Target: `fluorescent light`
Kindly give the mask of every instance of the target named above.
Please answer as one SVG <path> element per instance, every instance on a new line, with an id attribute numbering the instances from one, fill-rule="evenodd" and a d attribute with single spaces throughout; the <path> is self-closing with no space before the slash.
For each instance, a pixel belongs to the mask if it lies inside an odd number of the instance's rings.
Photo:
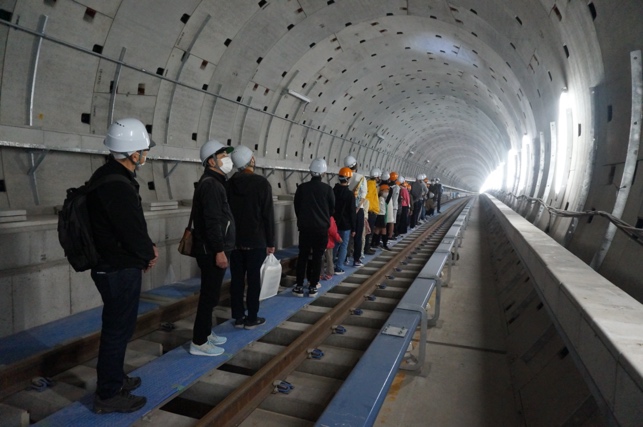
<path id="1" fill-rule="evenodd" d="M 292 96 L 296 98 L 297 98 L 305 103 L 310 103 L 311 101 L 311 99 L 305 96 L 290 89 L 288 89 L 287 93 Z"/>

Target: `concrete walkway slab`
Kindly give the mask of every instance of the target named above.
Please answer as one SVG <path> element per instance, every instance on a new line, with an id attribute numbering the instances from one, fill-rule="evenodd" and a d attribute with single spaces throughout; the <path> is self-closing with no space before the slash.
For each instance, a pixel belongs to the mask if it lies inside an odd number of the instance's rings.
<path id="1" fill-rule="evenodd" d="M 375 424 L 380 427 L 397 426 L 438 426 L 442 427 L 479 426 L 491 426 L 516 427 L 524 425 L 516 404 L 506 352 L 506 327 L 497 301 L 494 275 L 490 260 L 487 232 L 480 218 L 479 204 L 477 200 L 473 208 L 463 244 L 459 249 L 460 259 L 453 268 L 449 287 L 443 288 L 440 319 L 436 327 L 429 329 L 425 365 L 419 375 L 402 371 L 397 375 Z M 416 348 L 419 336 L 417 332 L 415 342 Z"/>

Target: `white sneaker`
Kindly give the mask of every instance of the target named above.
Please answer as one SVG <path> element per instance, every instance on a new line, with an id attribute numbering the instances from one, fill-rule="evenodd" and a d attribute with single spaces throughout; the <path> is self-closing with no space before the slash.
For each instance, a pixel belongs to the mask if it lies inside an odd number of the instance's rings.
<path id="1" fill-rule="evenodd" d="M 201 345 L 197 345 L 191 341 L 189 353 L 193 355 L 204 356 L 216 356 L 220 355 L 224 353 L 224 349 L 213 344 L 209 341 L 205 341 L 207 342 Z"/>
<path id="2" fill-rule="evenodd" d="M 227 342 L 227 338 L 225 337 L 216 335 L 214 332 L 210 332 L 212 333 L 208 336 L 208 342 L 209 342 L 216 346 L 217 345 L 221 345 Z"/>

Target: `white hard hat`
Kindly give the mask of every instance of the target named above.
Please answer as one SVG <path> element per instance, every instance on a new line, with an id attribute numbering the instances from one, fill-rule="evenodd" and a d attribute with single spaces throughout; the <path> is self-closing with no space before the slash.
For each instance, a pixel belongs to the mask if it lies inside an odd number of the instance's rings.
<path id="1" fill-rule="evenodd" d="M 200 158 L 203 165 L 205 166 L 208 159 L 219 152 L 224 150 L 228 153 L 232 152 L 234 149 L 230 147 L 224 145 L 220 142 L 214 139 L 207 142 L 201 147 L 200 152 Z"/>
<path id="2" fill-rule="evenodd" d="M 353 168 L 357 163 L 357 162 L 356 158 L 351 155 L 347 155 L 344 160 L 344 164 L 346 167 Z"/>
<path id="3" fill-rule="evenodd" d="M 438 178 L 435 179 L 436 182 L 440 182 L 440 179 Z"/>
<path id="4" fill-rule="evenodd" d="M 382 173 L 382 171 L 378 168 L 372 168 L 370 172 L 371 177 L 377 178 L 381 177 Z"/>
<path id="5" fill-rule="evenodd" d="M 405 182 L 405 178 L 402 176 L 401 175 L 398 179 L 398 182 L 401 184 Z"/>
<path id="6" fill-rule="evenodd" d="M 416 178 L 417 181 L 420 181 L 424 179 L 424 178 L 423 174 L 418 174 Z"/>
<path id="7" fill-rule="evenodd" d="M 238 169 L 244 169 L 250 163 L 253 157 L 253 153 L 251 149 L 242 145 L 235 148 L 231 155 L 231 158 L 235 167 Z"/>
<path id="8" fill-rule="evenodd" d="M 325 160 L 321 158 L 315 158 L 311 163 L 309 169 L 313 176 L 318 176 L 326 172 L 327 170 L 327 164 Z"/>
<path id="9" fill-rule="evenodd" d="M 387 181 L 390 179 L 390 174 L 387 172 L 382 172 L 381 177 L 382 180 Z"/>
<path id="10" fill-rule="evenodd" d="M 426 179 L 427 175 L 426 177 L 426 174 L 422 173 L 421 176 L 420 180 L 421 179 L 422 180 Z"/>
<path id="11" fill-rule="evenodd" d="M 151 141 L 147 130 L 140 120 L 132 118 L 126 118 L 115 121 L 109 127 L 103 144 L 112 152 L 117 153 L 131 153 L 143 150 L 147 150 L 155 145 Z"/>

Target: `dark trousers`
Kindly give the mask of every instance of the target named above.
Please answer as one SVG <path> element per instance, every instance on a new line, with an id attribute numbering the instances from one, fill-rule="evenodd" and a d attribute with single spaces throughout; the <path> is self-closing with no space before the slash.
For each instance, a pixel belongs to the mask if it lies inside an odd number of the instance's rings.
<path id="1" fill-rule="evenodd" d="M 200 293 L 196 316 L 193 331 L 193 342 L 198 345 L 204 344 L 211 333 L 212 326 L 212 315 L 214 307 L 218 304 L 225 270 L 216 266 L 215 258 L 215 254 L 206 254 L 197 257 L 197 263 L 201 270 L 201 282 Z"/>
<path id="2" fill-rule="evenodd" d="M 411 225 L 410 223 L 411 228 L 413 228 L 417 225 L 418 221 L 422 208 L 423 205 L 422 200 L 420 200 L 413 203 L 413 212 L 411 216 Z"/>
<path id="3" fill-rule="evenodd" d="M 236 249 L 232 251 L 230 259 L 231 281 L 230 287 L 231 307 L 232 317 L 235 319 L 242 319 L 245 315 L 245 308 L 247 308 L 247 320 L 251 322 L 256 321 L 259 308 L 259 299 L 261 287 L 260 269 L 266 257 L 266 248 L 255 248 L 244 250 Z M 247 282 L 247 288 L 246 299 L 244 308 L 244 289 Z"/>
<path id="4" fill-rule="evenodd" d="M 441 211 L 441 194 L 437 196 L 436 195 L 437 208 L 437 212 L 440 213 Z"/>
<path id="5" fill-rule="evenodd" d="M 373 232 L 375 224 L 375 220 L 377 216 L 377 214 L 373 212 L 368 212 L 368 216 L 367 219 L 371 233 L 366 236 L 365 243 L 364 252 L 365 252 L 371 249 L 371 244 L 374 233 Z"/>
<path id="6" fill-rule="evenodd" d="M 354 262 L 359 262 L 362 255 L 362 248 L 363 250 L 362 242 L 364 230 L 364 210 L 360 209 L 357 213 L 356 218 L 356 227 L 354 239 L 354 245 L 353 256 Z"/>
<path id="7" fill-rule="evenodd" d="M 398 228 L 398 234 L 406 234 L 408 231 L 409 206 L 402 206 L 401 209 L 401 213 L 399 217 L 399 223 L 396 223 Z"/>
<path id="8" fill-rule="evenodd" d="M 305 276 L 308 275 L 309 286 L 314 286 L 319 282 L 321 271 L 322 258 L 326 249 L 328 241 L 328 234 L 327 230 L 315 230 L 311 231 L 305 230 L 300 230 L 299 235 L 299 251 L 296 270 L 296 286 L 303 286 Z"/>
<path id="9" fill-rule="evenodd" d="M 131 338 L 136 327 L 142 278 L 142 270 L 137 268 L 128 268 L 107 273 L 92 270 L 91 276 L 102 298 L 104 305 L 102 313 L 102 326 L 97 367 L 97 387 L 96 394 L 102 399 L 110 398 L 118 394 L 122 386 L 125 375 L 123 368 L 127 343 Z"/>

